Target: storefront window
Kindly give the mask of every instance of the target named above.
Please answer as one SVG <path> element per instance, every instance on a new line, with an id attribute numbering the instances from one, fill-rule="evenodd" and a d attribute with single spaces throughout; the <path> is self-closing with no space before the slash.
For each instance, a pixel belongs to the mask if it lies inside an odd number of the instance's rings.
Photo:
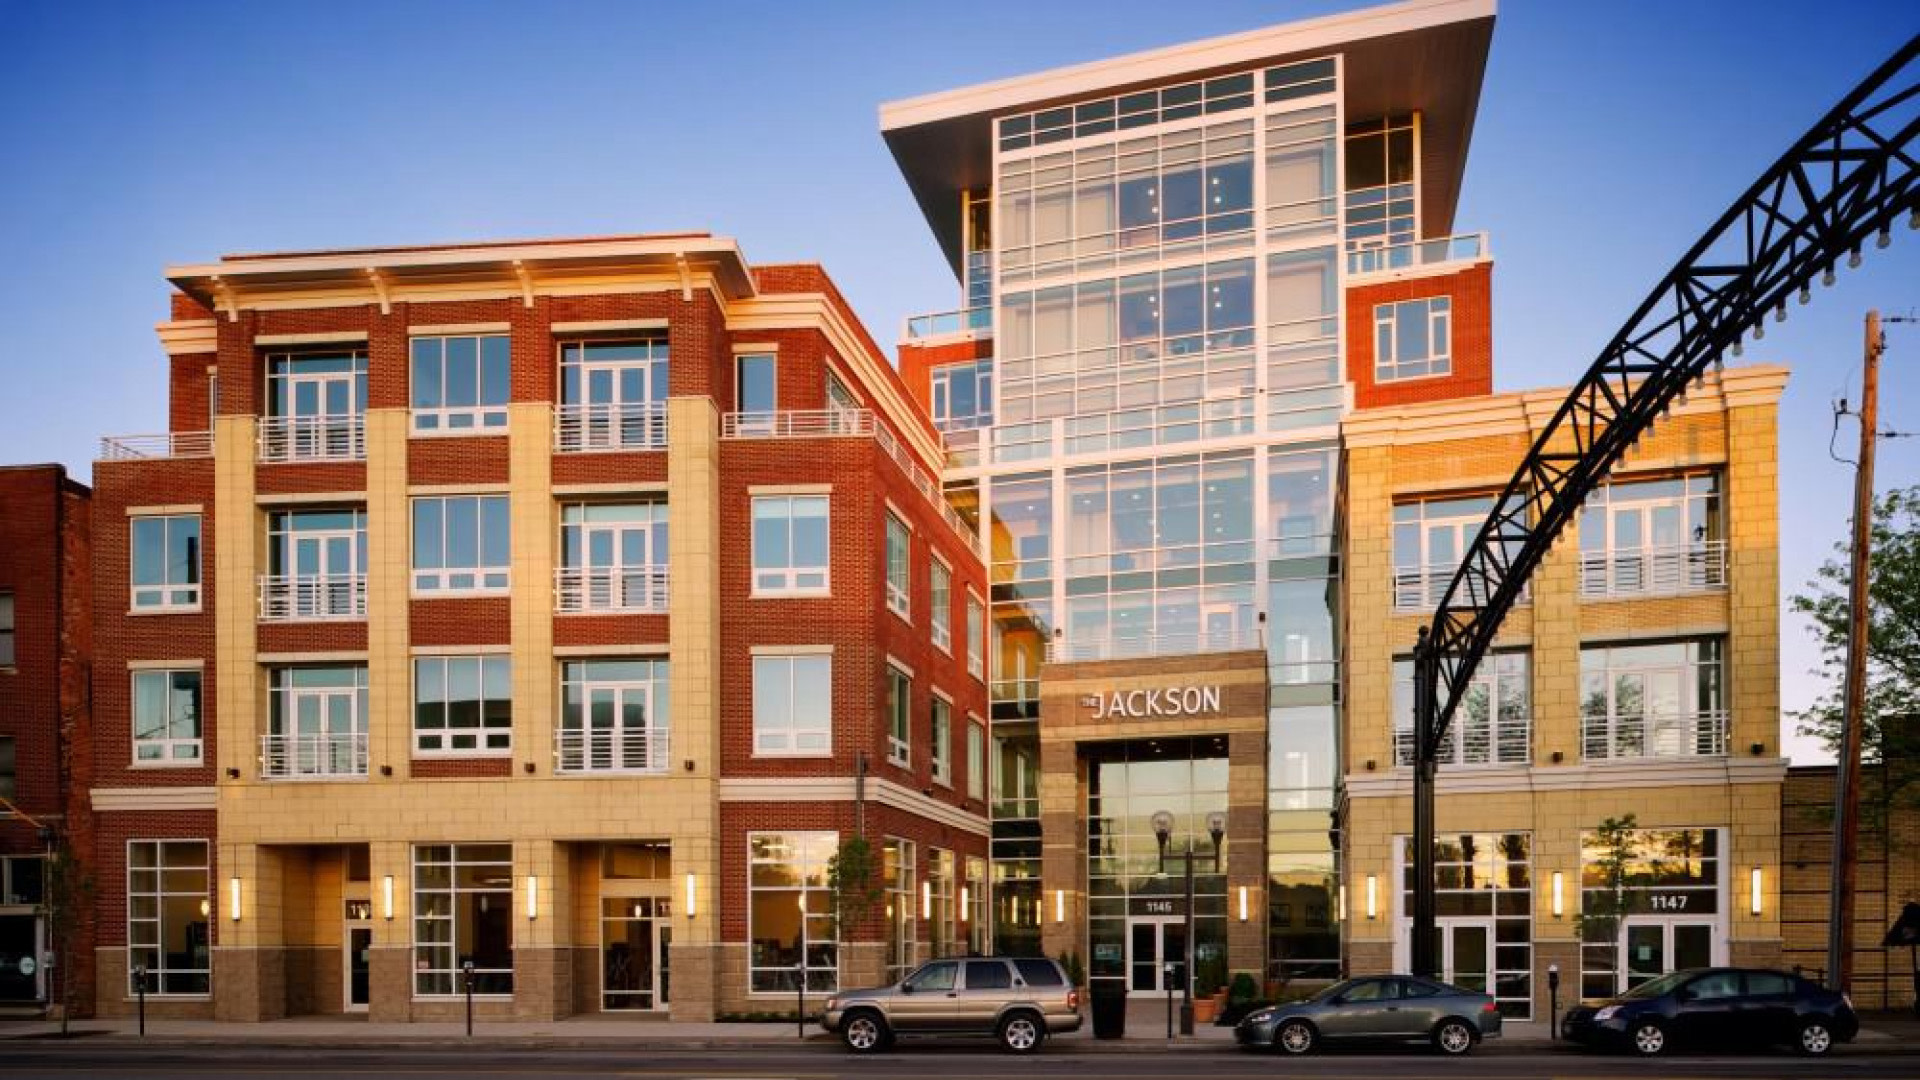
<path id="1" fill-rule="evenodd" d="M 1670 971 L 1724 963 L 1719 944 L 1722 933 L 1720 832 L 1715 829 L 1636 829 L 1602 828 L 1583 834 L 1580 909 L 1575 921 L 1582 941 L 1582 996 L 1612 996 Z"/>
<path id="2" fill-rule="evenodd" d="M 209 845 L 203 840 L 128 841 L 128 985 L 130 994 L 141 989 L 132 971 L 137 967 L 145 968 L 147 993 L 163 995 L 204 995 L 210 992 L 210 896 Z"/>
<path id="3" fill-rule="evenodd" d="M 749 834 L 749 889 L 750 991 L 756 993 L 795 993 L 803 976 L 808 992 L 832 992 L 838 988 L 837 947 L 832 898 L 827 886 L 827 867 L 838 848 L 838 833 L 824 831 Z"/>
<path id="4" fill-rule="evenodd" d="M 955 858 L 953 852 L 941 849 L 930 849 L 927 867 L 926 905 L 930 938 L 930 955 L 935 958 L 957 955 L 960 951 L 957 933 L 956 878 Z"/>
<path id="5" fill-rule="evenodd" d="M 897 982 L 910 972 L 917 962 L 918 891 L 917 882 L 917 846 L 913 841 L 890 837 L 885 839 L 883 851 L 888 931 L 886 960 L 888 982 Z"/>
<path id="6" fill-rule="evenodd" d="M 1493 995 L 1503 1016 L 1521 1021 L 1531 1017 L 1532 925 L 1532 888 L 1529 835 L 1517 834 L 1451 834 L 1435 838 L 1437 937 L 1435 955 L 1441 963 L 1441 978 L 1455 985 Z M 1411 926 L 1413 876 L 1410 838 L 1401 837 L 1400 854 L 1403 869 L 1400 943 L 1406 947 Z"/>
<path id="7" fill-rule="evenodd" d="M 475 994 L 512 995 L 514 986 L 512 939 L 514 899 L 511 844 L 460 844 L 456 845 L 422 845 L 414 848 L 414 884 L 415 994 L 422 997 L 463 994 L 464 965 L 472 962 Z"/>

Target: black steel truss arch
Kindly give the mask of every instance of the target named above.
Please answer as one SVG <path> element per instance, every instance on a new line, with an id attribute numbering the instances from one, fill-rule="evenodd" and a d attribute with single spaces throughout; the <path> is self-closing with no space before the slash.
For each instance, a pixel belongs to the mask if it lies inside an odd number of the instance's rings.
<path id="1" fill-rule="evenodd" d="M 1898 217 L 1920 226 L 1920 38 L 1916 36 L 1845 97 L 1766 171 L 1674 266 L 1601 353 L 1539 434 L 1461 562 L 1416 649 L 1413 961 L 1416 974 L 1434 973 L 1433 790 L 1435 764 L 1450 721 L 1502 623 L 1540 562 L 1594 489 L 1665 411 L 1750 333 L 1760 338 L 1769 311 L 1782 318 L 1796 293 L 1803 304 L 1816 277 L 1829 284 L 1841 259 L 1857 266 L 1862 243 L 1885 244 Z"/>

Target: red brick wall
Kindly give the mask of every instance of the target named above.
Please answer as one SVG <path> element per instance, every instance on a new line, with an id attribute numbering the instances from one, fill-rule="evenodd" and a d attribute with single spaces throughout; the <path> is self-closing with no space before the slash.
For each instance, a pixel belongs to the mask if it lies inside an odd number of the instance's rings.
<path id="1" fill-rule="evenodd" d="M 951 341 L 929 346 L 902 344 L 898 349 L 900 375 L 907 392 L 922 409 L 931 415 L 931 373 L 935 368 L 958 363 L 968 363 L 993 356 L 992 338 Z"/>
<path id="2" fill-rule="evenodd" d="M 1484 395 L 1492 393 L 1491 263 L 1481 263 L 1455 273 L 1408 278 L 1355 286 L 1347 289 L 1348 374 L 1354 385 L 1356 407 L 1362 409 Z M 1451 374 L 1379 383 L 1375 382 L 1374 310 L 1376 305 L 1437 296 L 1451 297 Z"/>
<path id="3" fill-rule="evenodd" d="M 504 484 L 509 482 L 508 443 L 506 435 L 481 437 L 413 438 L 408 440 L 408 482 L 414 485 L 484 484 Z"/>
<path id="4" fill-rule="evenodd" d="M 63 811 L 58 735 L 62 712 L 63 624 L 62 538 L 64 470 L 58 466 L 0 468 L 0 581 L 0 590 L 13 596 L 15 658 L 12 667 L 0 667 L 0 735 L 13 738 L 16 757 L 16 805 L 34 817 L 54 817 Z M 37 851 L 34 830 L 23 822 L 9 822 L 0 833 L 9 850 Z"/>
<path id="5" fill-rule="evenodd" d="M 127 870 L 126 847 L 128 840 L 193 839 L 209 841 L 209 900 L 212 943 L 217 944 L 224 920 L 219 918 L 218 851 L 215 839 L 215 812 L 211 810 L 186 811 L 146 811 L 97 813 L 96 818 L 96 856 L 92 871 L 96 888 L 96 931 L 100 947 L 124 947 L 127 942 Z M 116 988 L 102 988 L 112 994 Z"/>
<path id="6" fill-rule="evenodd" d="M 208 388 L 209 375 L 208 368 L 216 365 L 217 353 L 205 353 L 170 357 L 169 432 L 206 432 L 212 429 Z"/>

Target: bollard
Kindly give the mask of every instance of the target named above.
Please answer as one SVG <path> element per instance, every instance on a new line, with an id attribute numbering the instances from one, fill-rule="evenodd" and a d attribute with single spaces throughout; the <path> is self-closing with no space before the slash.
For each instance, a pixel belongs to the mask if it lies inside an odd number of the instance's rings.
<path id="1" fill-rule="evenodd" d="M 474 983 L 475 979 L 474 964 L 472 960 L 466 960 L 462 965 L 465 993 L 465 1011 L 466 1035 L 470 1038 L 473 1034 L 474 1004 Z"/>
<path id="2" fill-rule="evenodd" d="M 1550 1041 L 1556 1041 L 1559 1037 L 1558 1012 L 1558 993 L 1560 982 L 1559 966 L 1555 963 L 1549 965 L 1548 974 L 1548 983 L 1550 994 L 1550 1012 L 1549 1016 L 1550 1028 Z"/>
<path id="3" fill-rule="evenodd" d="M 806 1037 L 805 1002 L 806 998 L 805 986 L 806 973 L 803 961 L 795 966 L 798 1003 L 796 1019 L 798 1037 L 803 1041 Z"/>
<path id="4" fill-rule="evenodd" d="M 146 995 L 147 969 L 143 963 L 135 966 L 133 971 L 136 987 L 138 1022 L 138 1034 L 144 1038 L 146 1028 L 146 1014 L 145 1009 Z"/>

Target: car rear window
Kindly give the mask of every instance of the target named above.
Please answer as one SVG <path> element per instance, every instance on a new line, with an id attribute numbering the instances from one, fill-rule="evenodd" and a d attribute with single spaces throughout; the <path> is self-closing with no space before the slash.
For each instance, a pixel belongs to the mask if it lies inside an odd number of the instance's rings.
<path id="1" fill-rule="evenodd" d="M 1043 959 L 1016 959 L 1014 963 L 1026 985 L 1037 987 L 1050 987 L 1064 985 L 1064 980 L 1059 971 L 1051 961 Z"/>
<path id="2" fill-rule="evenodd" d="M 1010 988 L 1012 982 L 1010 974 L 1005 964 L 999 961 L 968 961 L 965 966 L 966 970 L 966 988 L 969 990 Z"/>

